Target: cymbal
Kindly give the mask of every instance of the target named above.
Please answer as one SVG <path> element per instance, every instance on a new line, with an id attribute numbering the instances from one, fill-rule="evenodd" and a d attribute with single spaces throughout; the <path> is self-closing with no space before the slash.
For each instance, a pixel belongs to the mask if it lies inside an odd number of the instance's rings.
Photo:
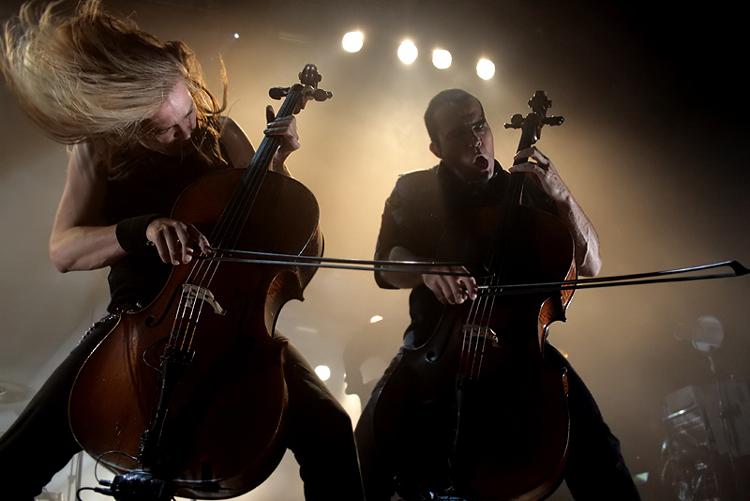
<path id="1" fill-rule="evenodd" d="M 7 404 L 21 402 L 30 399 L 34 392 L 28 385 L 0 380 L 0 404 Z"/>

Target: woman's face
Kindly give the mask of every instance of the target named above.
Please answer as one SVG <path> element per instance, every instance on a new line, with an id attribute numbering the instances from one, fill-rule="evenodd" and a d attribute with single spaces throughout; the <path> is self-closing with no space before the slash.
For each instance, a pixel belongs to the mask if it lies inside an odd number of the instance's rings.
<path id="1" fill-rule="evenodd" d="M 184 82 L 178 81 L 168 95 L 164 103 L 159 110 L 151 119 L 149 125 L 154 132 L 141 142 L 147 148 L 160 153 L 172 156 L 181 156 L 194 150 L 190 139 L 197 124 L 197 118 L 195 104 Z"/>

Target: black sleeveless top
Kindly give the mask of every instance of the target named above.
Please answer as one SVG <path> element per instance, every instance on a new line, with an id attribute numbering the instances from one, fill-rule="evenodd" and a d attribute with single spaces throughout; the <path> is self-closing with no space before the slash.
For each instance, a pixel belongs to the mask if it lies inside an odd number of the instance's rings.
<path id="1" fill-rule="evenodd" d="M 121 179 L 116 179 L 108 181 L 103 213 L 105 225 L 111 225 L 128 218 L 152 214 L 168 217 L 177 198 L 188 185 L 203 175 L 228 166 L 210 166 L 197 152 L 184 157 L 173 157 L 150 151 L 129 161 L 130 174 Z M 114 312 L 145 307 L 157 296 L 167 281 L 172 265 L 162 262 L 155 247 L 150 246 L 142 250 L 128 254 L 111 265 L 108 279 L 111 297 L 108 311 Z M 228 158 L 223 149 L 224 158 Z"/>

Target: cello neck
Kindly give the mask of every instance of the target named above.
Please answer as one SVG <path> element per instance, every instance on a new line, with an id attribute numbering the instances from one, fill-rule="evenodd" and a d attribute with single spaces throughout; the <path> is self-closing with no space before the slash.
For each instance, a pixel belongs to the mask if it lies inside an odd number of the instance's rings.
<path id="1" fill-rule="evenodd" d="M 281 136 L 265 136 L 246 169 L 230 200 L 216 226 L 211 238 L 212 243 L 225 248 L 233 248 L 239 236 L 243 231 L 245 222 L 261 189 L 271 162 L 282 141 Z M 333 95 L 316 87 L 322 79 L 315 65 L 308 64 L 299 74 L 300 82 L 288 88 L 272 88 L 269 93 L 273 99 L 285 98 L 275 118 L 284 118 L 300 112 L 311 98 L 322 102 Z"/>
<path id="2" fill-rule="evenodd" d="M 496 273 L 503 268 L 504 257 L 507 253 L 511 239 L 503 237 L 512 234 L 513 226 L 516 216 L 516 208 L 521 204 L 524 184 L 526 177 L 524 172 L 513 172 L 510 177 L 500 208 L 500 217 L 496 227 L 493 243 L 486 259 L 485 266 L 487 270 Z M 505 123 L 505 128 L 513 128 L 522 130 L 517 152 L 525 150 L 535 145 L 540 138 L 543 125 L 561 125 L 564 117 L 554 116 L 548 117 L 546 113 L 552 104 L 543 90 L 535 91 L 533 96 L 527 103 L 533 110 L 524 117 L 520 114 L 513 115 L 510 123 Z M 529 157 L 520 157 L 515 160 L 513 165 L 518 165 L 527 161 Z"/>
<path id="3" fill-rule="evenodd" d="M 278 136 L 264 136 L 249 165 L 247 166 L 243 181 L 253 182 L 257 177 L 263 177 L 277 150 L 281 143 L 282 138 Z M 303 98 L 303 86 L 300 84 L 296 84 L 288 90 L 284 101 L 278 111 L 276 118 L 282 118 L 290 116 L 298 112 L 300 104 Z"/>

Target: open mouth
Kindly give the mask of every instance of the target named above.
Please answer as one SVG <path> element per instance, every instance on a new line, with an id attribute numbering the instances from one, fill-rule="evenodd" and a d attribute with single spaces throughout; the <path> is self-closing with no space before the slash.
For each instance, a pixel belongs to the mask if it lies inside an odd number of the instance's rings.
<path id="1" fill-rule="evenodd" d="M 482 170 L 485 170 L 489 165 L 489 163 L 487 159 L 483 156 L 477 156 L 474 160 L 473 165 L 478 168 Z"/>

